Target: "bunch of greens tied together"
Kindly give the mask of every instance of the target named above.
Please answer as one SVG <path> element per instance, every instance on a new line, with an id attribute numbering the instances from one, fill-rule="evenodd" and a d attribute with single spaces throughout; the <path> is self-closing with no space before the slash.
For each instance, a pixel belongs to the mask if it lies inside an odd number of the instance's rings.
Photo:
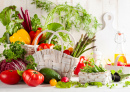
<path id="1" fill-rule="evenodd" d="M 84 68 L 80 70 L 81 72 L 92 73 L 105 72 L 106 71 L 105 67 L 104 69 L 102 65 L 98 66 L 94 63 L 94 58 L 93 58 L 89 60 L 91 61 L 89 62 L 85 62 L 87 61 L 83 62 L 87 65 L 84 67 L 82 67 Z"/>

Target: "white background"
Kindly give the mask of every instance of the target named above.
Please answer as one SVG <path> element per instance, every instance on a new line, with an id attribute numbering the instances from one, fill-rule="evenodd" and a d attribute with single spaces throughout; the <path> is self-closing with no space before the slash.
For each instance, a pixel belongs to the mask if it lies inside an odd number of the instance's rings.
<path id="1" fill-rule="evenodd" d="M 104 21 L 103 23 L 102 16 L 107 12 L 111 12 L 114 16 L 114 22 L 113 24 L 115 29 L 123 31 L 126 37 L 125 50 L 127 57 L 129 63 L 130 61 L 130 43 L 130 25 L 130 0 L 50 0 L 57 4 L 63 3 L 67 1 L 69 5 L 77 5 L 75 4 L 80 3 L 87 11 L 89 13 L 96 17 L 98 19 L 99 23 L 103 24 L 103 26 L 98 30 L 100 31 L 104 26 Z M 0 11 L 4 10 L 2 9 L 10 5 L 15 5 L 17 6 L 17 10 L 20 10 L 20 7 L 23 7 L 24 10 L 27 9 L 29 10 L 30 16 L 33 16 L 35 13 L 39 15 L 40 18 L 42 16 L 40 15 L 45 15 L 44 12 L 39 9 L 36 9 L 35 5 L 31 5 L 32 0 L 0 0 Z M 74 36 L 76 39 L 77 42 L 80 36 L 78 35 L 86 32 L 81 30 L 79 31 L 81 32 L 76 32 L 76 30 L 72 30 L 71 32 Z M 5 31 L 5 27 L 0 23 L 0 37 L 2 37 L 2 36 Z M 108 55 L 104 56 L 106 61 L 108 58 L 112 59 L 114 55 L 112 54 L 114 53 L 108 53 Z M 103 47 L 98 47 L 99 51 L 101 49 L 108 49 L 109 51 L 109 45 L 107 46 Z M 88 55 L 92 52 L 90 51 L 89 51 L 85 53 L 86 56 L 90 56 Z M 114 41 L 111 44 L 115 44 Z M 44 21 L 41 22 L 44 24 Z M 106 34 L 104 33 L 104 35 L 108 35 Z M 105 40 L 105 38 L 102 39 Z M 113 32 L 110 34 L 112 34 Z M 114 38 L 112 39 L 114 40 Z M 115 48 L 114 46 L 113 48 Z M 104 60 L 103 62 L 105 62 Z"/>

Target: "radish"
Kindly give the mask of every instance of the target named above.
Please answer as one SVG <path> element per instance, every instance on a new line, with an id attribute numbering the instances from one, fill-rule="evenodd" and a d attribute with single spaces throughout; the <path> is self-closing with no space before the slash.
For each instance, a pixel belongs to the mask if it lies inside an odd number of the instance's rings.
<path id="1" fill-rule="evenodd" d="M 66 82 L 64 83 L 69 82 L 69 79 L 67 77 L 63 77 L 61 80 L 61 82 Z"/>

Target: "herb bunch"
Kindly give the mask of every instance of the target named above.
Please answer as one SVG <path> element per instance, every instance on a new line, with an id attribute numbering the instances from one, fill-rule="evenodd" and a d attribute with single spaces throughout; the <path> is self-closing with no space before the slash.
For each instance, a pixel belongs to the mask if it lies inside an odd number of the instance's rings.
<path id="1" fill-rule="evenodd" d="M 96 41 L 95 39 L 95 35 L 93 38 L 89 38 L 87 33 L 84 35 L 82 34 L 80 39 L 75 46 L 72 54 L 70 54 L 74 57 L 78 57 L 77 58 L 82 54 L 87 51 L 96 47 L 97 46 L 93 46 L 91 47 L 86 49 L 87 46 L 92 43 Z"/>
<path id="2" fill-rule="evenodd" d="M 81 29 L 86 30 L 87 34 L 88 32 L 89 37 L 93 37 L 94 36 L 99 25 L 100 25 L 97 20 L 95 16 L 94 18 L 90 13 L 89 15 L 85 9 L 83 9 L 83 7 L 79 4 L 78 4 L 75 6 L 71 6 L 66 3 L 64 4 L 55 5 L 54 3 L 46 0 L 45 1 L 37 0 L 33 0 L 32 4 L 36 4 L 36 7 L 39 8 L 43 9 L 43 10 L 47 11 L 48 15 L 45 22 L 44 29 L 46 29 L 48 24 L 55 21 L 53 20 L 58 17 L 59 19 L 59 23 L 63 24 L 65 28 L 65 30 L 69 30 L 68 31 L 72 29 L 72 27 L 74 27 L 79 31 Z M 56 6 L 52 9 L 51 10 L 51 6 Z"/>
<path id="3" fill-rule="evenodd" d="M 31 55 L 30 55 L 26 57 L 26 60 L 29 62 L 27 66 L 26 65 L 26 69 L 31 69 L 36 70 L 37 64 L 33 61 L 35 61 L 34 57 Z"/>
<path id="4" fill-rule="evenodd" d="M 45 1 L 36 0 L 32 0 L 34 1 L 30 4 L 36 4 L 36 8 L 42 8 L 40 9 L 47 11 L 48 13 L 51 9 L 51 6 L 55 4 L 54 3 L 50 1 L 44 0 Z"/>
<path id="5" fill-rule="evenodd" d="M 1 55 L 1 56 L 5 56 L 7 62 L 11 62 L 12 59 L 17 60 L 19 58 L 24 59 L 24 56 L 26 53 L 25 49 L 24 49 L 20 46 L 25 44 L 24 43 L 19 41 L 14 42 L 16 43 L 11 43 L 8 49 L 6 45 L 5 46 L 4 45 L 5 49 Z"/>
<path id="6" fill-rule="evenodd" d="M 35 31 L 39 28 L 37 27 L 42 27 L 41 21 L 40 20 L 37 14 L 34 14 L 33 18 L 32 16 L 31 18 L 31 22 L 32 30 Z"/>

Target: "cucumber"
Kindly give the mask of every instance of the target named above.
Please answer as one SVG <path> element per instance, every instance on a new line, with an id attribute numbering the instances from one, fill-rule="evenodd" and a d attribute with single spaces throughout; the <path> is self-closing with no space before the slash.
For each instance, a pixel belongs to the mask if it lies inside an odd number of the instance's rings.
<path id="1" fill-rule="evenodd" d="M 61 76 L 55 71 L 49 68 L 42 68 L 39 72 L 44 75 L 44 83 L 50 83 L 48 82 L 52 79 L 57 79 L 55 80 L 59 81 L 61 80 Z"/>

